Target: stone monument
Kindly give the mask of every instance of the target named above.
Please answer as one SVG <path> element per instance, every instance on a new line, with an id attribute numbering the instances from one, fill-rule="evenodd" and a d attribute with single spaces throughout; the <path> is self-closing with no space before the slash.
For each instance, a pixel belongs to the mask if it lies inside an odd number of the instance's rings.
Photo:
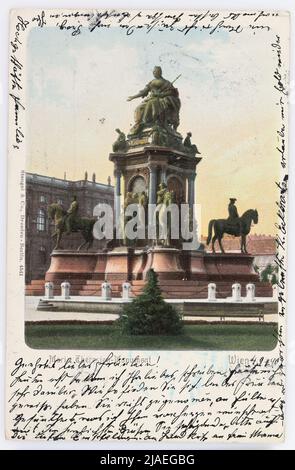
<path id="1" fill-rule="evenodd" d="M 227 297 L 230 293 L 232 282 L 241 284 L 242 291 L 245 291 L 247 283 L 255 283 L 257 292 L 265 296 L 272 295 L 268 285 L 259 282 L 259 277 L 253 268 L 254 257 L 248 254 L 246 248 L 246 237 L 249 232 L 252 222 L 258 223 L 258 210 L 248 210 L 239 219 L 232 197 L 229 209 L 229 218 L 210 221 L 207 242 L 213 242 L 213 253 L 206 252 L 201 244 L 196 249 L 184 249 L 182 240 L 171 236 L 171 229 L 178 223 L 170 217 L 165 236 L 160 235 L 162 220 L 161 208 L 165 207 L 187 205 L 189 224 L 194 221 L 193 207 L 196 202 L 195 185 L 198 166 L 202 159 L 197 146 L 191 140 L 193 135 L 189 130 L 184 138 L 179 132 L 180 114 L 181 103 L 178 90 L 173 84 L 180 76 L 171 82 L 163 77 L 161 68 L 157 66 L 153 72 L 154 78 L 138 93 L 129 97 L 128 101 L 142 99 L 135 110 L 134 123 L 129 132 L 116 128 L 117 135 L 109 158 L 114 165 L 115 189 L 115 224 L 116 230 L 123 227 L 123 236 L 112 240 L 104 252 L 94 253 L 66 251 L 61 249 L 53 251 L 51 258 L 51 265 L 46 274 L 46 281 L 70 280 L 72 292 L 82 295 L 93 294 L 100 288 L 102 281 L 109 282 L 116 288 L 116 282 L 121 287 L 124 282 L 130 282 L 135 296 L 138 291 L 138 283 L 144 283 L 149 269 L 153 268 L 158 275 L 161 284 L 166 283 L 165 295 L 187 297 L 195 295 L 208 297 L 208 283 L 214 283 L 214 293 L 209 294 L 212 301 L 217 296 Z M 57 207 L 50 208 L 55 221 L 58 247 L 63 232 L 66 228 L 79 230 L 83 229 L 84 242 L 91 245 L 92 229 L 96 219 L 74 218 L 71 225 L 68 219 L 69 215 Z M 123 210 L 131 204 L 136 204 L 144 221 L 144 236 L 139 239 L 129 239 L 126 235 L 126 229 L 130 216 Z M 214 243 L 217 239 L 223 251 L 221 239 L 224 233 L 241 236 L 241 253 L 214 253 Z M 150 238 L 149 227 L 155 227 L 156 237 Z M 154 209 L 155 206 L 160 208 L 157 214 Z"/>
<path id="2" fill-rule="evenodd" d="M 163 78 L 161 68 L 156 66 L 153 72 L 154 78 L 137 94 L 129 97 L 128 102 L 137 98 L 145 98 L 136 108 L 134 118 L 135 122 L 125 140 L 125 134 L 117 129 L 119 136 L 113 146 L 113 151 L 109 157 L 114 164 L 115 188 L 115 215 L 116 225 L 120 224 L 122 207 L 131 202 L 136 195 L 139 202 L 143 199 L 148 212 L 145 217 L 148 225 L 153 224 L 152 204 L 168 204 L 169 199 L 179 206 L 187 202 L 192 209 L 195 201 L 195 182 L 197 165 L 202 161 L 196 146 L 185 140 L 177 130 L 179 123 L 179 113 L 181 104 L 178 91 L 171 82 Z M 145 277 L 148 270 L 152 268 L 158 273 L 159 278 L 180 279 L 184 278 L 184 269 L 182 265 L 181 254 L 177 241 L 167 240 L 160 242 L 147 239 L 139 241 L 134 247 L 120 246 L 109 253 L 106 272 L 109 279 L 130 276 L 126 271 L 131 264 L 131 278 Z"/>

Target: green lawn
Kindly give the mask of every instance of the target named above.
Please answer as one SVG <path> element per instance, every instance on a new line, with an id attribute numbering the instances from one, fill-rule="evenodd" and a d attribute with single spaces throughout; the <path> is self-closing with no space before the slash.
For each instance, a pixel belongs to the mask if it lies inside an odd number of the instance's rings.
<path id="1" fill-rule="evenodd" d="M 271 350 L 275 347 L 277 326 L 273 324 L 258 323 L 256 324 L 205 324 L 185 325 L 183 333 L 178 336 L 122 336 L 115 325 L 85 324 L 60 325 L 56 324 L 47 325 L 43 324 L 27 324 L 25 330 L 25 336 L 27 345 L 33 348 L 50 349 L 125 349 L 129 350 L 133 349 L 180 350 L 252 350 L 256 351 L 265 350 Z"/>

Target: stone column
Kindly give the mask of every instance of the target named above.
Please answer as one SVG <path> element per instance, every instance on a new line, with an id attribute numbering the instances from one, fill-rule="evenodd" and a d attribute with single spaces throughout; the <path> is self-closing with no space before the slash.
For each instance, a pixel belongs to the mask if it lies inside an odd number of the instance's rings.
<path id="1" fill-rule="evenodd" d="M 192 173 L 188 178 L 188 203 L 190 208 L 192 208 L 194 203 L 195 203 L 195 181 L 196 173 Z"/>
<path id="2" fill-rule="evenodd" d="M 163 165 L 161 169 L 161 182 L 165 183 L 166 185 L 167 183 L 167 169 L 166 165 Z"/>
<path id="3" fill-rule="evenodd" d="M 196 237 L 196 249 L 198 249 L 199 245 L 198 237 L 199 239 L 197 223 L 196 215 L 197 217 L 196 211 L 194 207 L 195 202 L 195 182 L 196 174 L 192 169 L 191 172 L 188 177 L 188 191 L 187 202 L 189 207 L 190 221 L 190 231 L 194 233 L 194 237 Z"/>
<path id="4" fill-rule="evenodd" d="M 156 166 L 152 165 L 149 168 L 150 172 L 149 183 L 149 202 L 153 204 L 157 203 L 156 202 L 156 195 L 157 189 L 156 185 L 157 181 L 157 170 Z"/>
<path id="5" fill-rule="evenodd" d="M 121 178 L 120 185 L 121 195 L 123 195 L 123 201 L 121 201 L 121 206 L 125 205 L 124 204 L 124 196 L 126 193 L 125 189 L 126 187 L 126 174 L 123 170 L 121 173 Z M 121 208 L 122 210 L 122 207 Z"/>
<path id="6" fill-rule="evenodd" d="M 115 180 L 115 199 L 114 203 L 115 215 L 115 223 L 118 230 L 118 228 L 120 224 L 121 206 L 121 170 L 117 169 L 116 168 L 114 172 Z"/>
<path id="7" fill-rule="evenodd" d="M 149 225 L 151 225 L 153 221 L 153 211 L 150 205 L 152 204 L 156 204 L 157 183 L 157 167 L 154 165 L 149 165 L 149 172 L 150 170 L 149 179 L 149 202 L 148 200 L 149 205 L 148 218 Z"/>

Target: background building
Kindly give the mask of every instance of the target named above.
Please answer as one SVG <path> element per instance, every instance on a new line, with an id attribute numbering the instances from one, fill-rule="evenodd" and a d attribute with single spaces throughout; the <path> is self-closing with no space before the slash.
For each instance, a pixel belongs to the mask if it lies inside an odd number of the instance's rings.
<path id="1" fill-rule="evenodd" d="M 89 181 L 87 172 L 85 171 L 84 180 L 72 181 L 67 180 L 65 175 L 64 179 L 60 179 L 31 173 L 26 173 L 26 285 L 33 279 L 43 279 L 50 263 L 50 255 L 53 249 L 55 241 L 50 237 L 54 230 L 54 223 L 48 219 L 47 213 L 47 209 L 49 205 L 56 202 L 62 205 L 66 211 L 69 208 L 73 195 L 76 195 L 79 205 L 79 212 L 82 216 L 93 217 L 93 208 L 99 203 L 107 203 L 113 206 L 114 202 L 114 190 L 109 176 L 107 184 L 97 183 L 95 174 L 91 175 L 93 180 Z M 66 236 L 61 244 L 68 249 L 76 249 L 82 241 L 81 235 L 77 233 Z M 104 241 L 94 240 L 93 249 L 102 249 L 105 245 Z"/>

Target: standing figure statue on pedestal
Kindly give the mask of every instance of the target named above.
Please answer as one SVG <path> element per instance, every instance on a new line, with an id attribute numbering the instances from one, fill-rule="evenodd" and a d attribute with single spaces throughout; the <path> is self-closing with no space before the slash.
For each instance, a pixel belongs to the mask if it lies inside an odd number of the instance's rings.
<path id="1" fill-rule="evenodd" d="M 139 210 L 139 222 L 140 226 L 144 228 L 145 234 L 145 238 L 147 238 L 147 223 L 146 223 L 148 215 L 148 199 L 147 195 L 145 191 L 143 191 L 139 194 L 138 198 Z"/>
<path id="2" fill-rule="evenodd" d="M 128 245 L 128 241 L 127 239 L 126 232 L 125 228 L 128 221 L 132 219 L 132 216 L 125 215 L 125 212 L 129 205 L 130 205 L 135 203 L 133 195 L 131 191 L 128 191 L 126 194 L 124 201 L 124 205 L 123 207 L 124 211 L 122 213 L 123 219 L 121 222 L 121 229 L 123 232 L 123 243 L 126 247 Z"/>
<path id="3" fill-rule="evenodd" d="M 138 224 L 144 229 L 145 233 L 147 228 L 146 223 L 148 200 L 145 190 L 140 193 L 135 192 L 133 193 L 128 191 L 125 198 L 124 203 L 124 214 L 128 206 L 136 204 L 138 213 Z M 134 217 L 130 214 L 128 215 L 124 215 L 124 225 L 123 223 L 124 236 L 123 238 L 125 247 L 131 243 L 127 238 L 126 229 L 126 224 Z M 131 244 L 136 244 L 136 239 Z"/>
<path id="4" fill-rule="evenodd" d="M 164 198 L 167 191 L 168 191 L 166 183 L 162 182 L 159 184 L 159 188 L 157 192 L 157 204 L 162 204 L 164 202 Z"/>
<path id="5" fill-rule="evenodd" d="M 166 184 L 162 182 L 159 186 L 159 190 L 157 192 L 157 217 L 156 221 L 157 229 L 157 245 L 162 245 L 168 248 L 171 244 L 171 216 L 170 212 L 167 212 L 167 208 L 174 202 L 174 191 L 169 191 Z"/>
<path id="6" fill-rule="evenodd" d="M 142 191 L 140 195 L 139 196 L 139 204 L 145 208 L 146 209 L 148 203 L 148 199 L 147 195 L 145 191 Z"/>

